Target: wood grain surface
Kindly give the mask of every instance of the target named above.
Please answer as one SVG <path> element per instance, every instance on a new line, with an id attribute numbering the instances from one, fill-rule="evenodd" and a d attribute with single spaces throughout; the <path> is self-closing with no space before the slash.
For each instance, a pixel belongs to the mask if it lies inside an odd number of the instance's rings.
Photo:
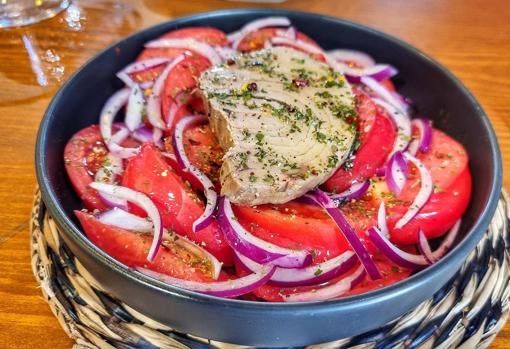
<path id="1" fill-rule="evenodd" d="M 74 1 L 70 9 L 54 18 L 32 26 L 13 29 L 0 29 L 0 291 L 0 348 L 71 348 L 73 343 L 65 335 L 42 298 L 30 270 L 28 220 L 35 183 L 34 162 L 34 145 L 38 125 L 49 100 L 63 80 L 101 49 L 124 36 L 162 21 L 194 13 L 223 8 L 259 6 L 255 4 L 214 0 L 136 0 L 126 1 L 85 0 Z M 409 42 L 441 62 L 463 81 L 478 99 L 491 119 L 498 136 L 505 163 L 504 185 L 510 189 L 509 165 L 510 145 L 510 6 L 504 0 L 357 0 L 291 0 L 281 4 L 272 6 L 293 8 L 342 17 L 379 29 Z M 490 348 L 510 348 L 510 325 L 507 325 Z"/>

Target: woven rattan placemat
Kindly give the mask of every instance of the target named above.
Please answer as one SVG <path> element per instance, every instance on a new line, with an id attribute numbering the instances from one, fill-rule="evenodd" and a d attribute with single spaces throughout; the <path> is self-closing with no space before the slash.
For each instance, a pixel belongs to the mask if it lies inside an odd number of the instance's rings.
<path id="1" fill-rule="evenodd" d="M 510 234 L 509 229 L 510 201 L 504 192 L 489 228 L 477 247 L 467 259 L 460 271 L 436 294 L 405 315 L 381 328 L 355 337 L 308 347 L 312 348 L 415 349 L 486 348 L 504 325 L 509 313 L 510 283 Z M 35 196 L 31 220 L 31 247 L 33 272 L 51 309 L 68 335 L 76 341 L 75 348 L 222 348 L 235 346 L 199 338 L 178 332 L 149 318 L 110 296 L 84 268 L 65 245 L 59 236 L 58 228 L 47 212 L 38 191 Z"/>

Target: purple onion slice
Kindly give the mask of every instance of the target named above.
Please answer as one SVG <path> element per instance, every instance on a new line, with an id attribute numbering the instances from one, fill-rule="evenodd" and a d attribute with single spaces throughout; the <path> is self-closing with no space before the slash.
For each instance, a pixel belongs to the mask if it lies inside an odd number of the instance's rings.
<path id="1" fill-rule="evenodd" d="M 216 65 L 222 62 L 221 58 L 213 47 L 207 43 L 190 38 L 165 38 L 161 39 L 157 39 L 149 42 L 145 44 L 145 47 L 150 48 L 180 48 L 190 50 L 197 53 L 206 58 L 210 61 L 212 65 Z"/>

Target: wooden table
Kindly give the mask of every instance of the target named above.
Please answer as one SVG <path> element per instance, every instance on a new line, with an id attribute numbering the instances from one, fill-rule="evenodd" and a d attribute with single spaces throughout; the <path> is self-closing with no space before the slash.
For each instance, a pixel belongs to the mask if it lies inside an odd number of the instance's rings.
<path id="1" fill-rule="evenodd" d="M 124 36 L 162 21 L 202 11 L 256 5 L 215 0 L 134 0 L 128 1 L 85 0 L 74 2 L 69 10 L 54 18 L 33 26 L 0 31 L 0 222 L 0 348 L 70 348 L 73 343 L 65 335 L 42 298 L 30 270 L 27 227 L 35 181 L 33 154 L 37 127 L 49 100 L 62 81 L 87 60 L 104 47 Z M 510 160 L 510 61 L 510 8 L 507 1 L 497 0 L 396 0 L 390 1 L 360 0 L 292 0 L 274 7 L 286 7 L 339 16 L 365 24 L 396 36 L 410 43 L 434 57 L 454 72 L 471 90 L 483 105 L 497 132 L 505 161 L 505 186 L 510 189 Z M 491 348 L 510 348 L 510 322 L 496 340 Z"/>

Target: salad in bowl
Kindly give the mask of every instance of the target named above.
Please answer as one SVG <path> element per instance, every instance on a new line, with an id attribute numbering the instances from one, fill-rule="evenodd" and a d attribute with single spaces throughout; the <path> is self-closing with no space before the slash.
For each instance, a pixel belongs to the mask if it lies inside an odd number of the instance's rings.
<path id="1" fill-rule="evenodd" d="M 267 17 L 250 22 L 230 35 L 211 27 L 189 27 L 173 30 L 145 44 L 137 59 L 116 74 L 125 85 L 107 100 L 95 124 L 82 129 L 69 140 L 64 151 L 65 169 L 85 208 L 74 212 L 91 242 L 123 264 L 153 278 L 184 289 L 220 297 L 269 302 L 321 301 L 365 292 L 398 282 L 440 260 L 455 242 L 463 215 L 469 204 L 472 186 L 468 155 L 461 143 L 436 128 L 426 115 L 416 114 L 412 101 L 399 93 L 391 79 L 399 72 L 390 62 L 378 63 L 368 54 L 344 47 L 326 51 L 284 17 Z"/>

